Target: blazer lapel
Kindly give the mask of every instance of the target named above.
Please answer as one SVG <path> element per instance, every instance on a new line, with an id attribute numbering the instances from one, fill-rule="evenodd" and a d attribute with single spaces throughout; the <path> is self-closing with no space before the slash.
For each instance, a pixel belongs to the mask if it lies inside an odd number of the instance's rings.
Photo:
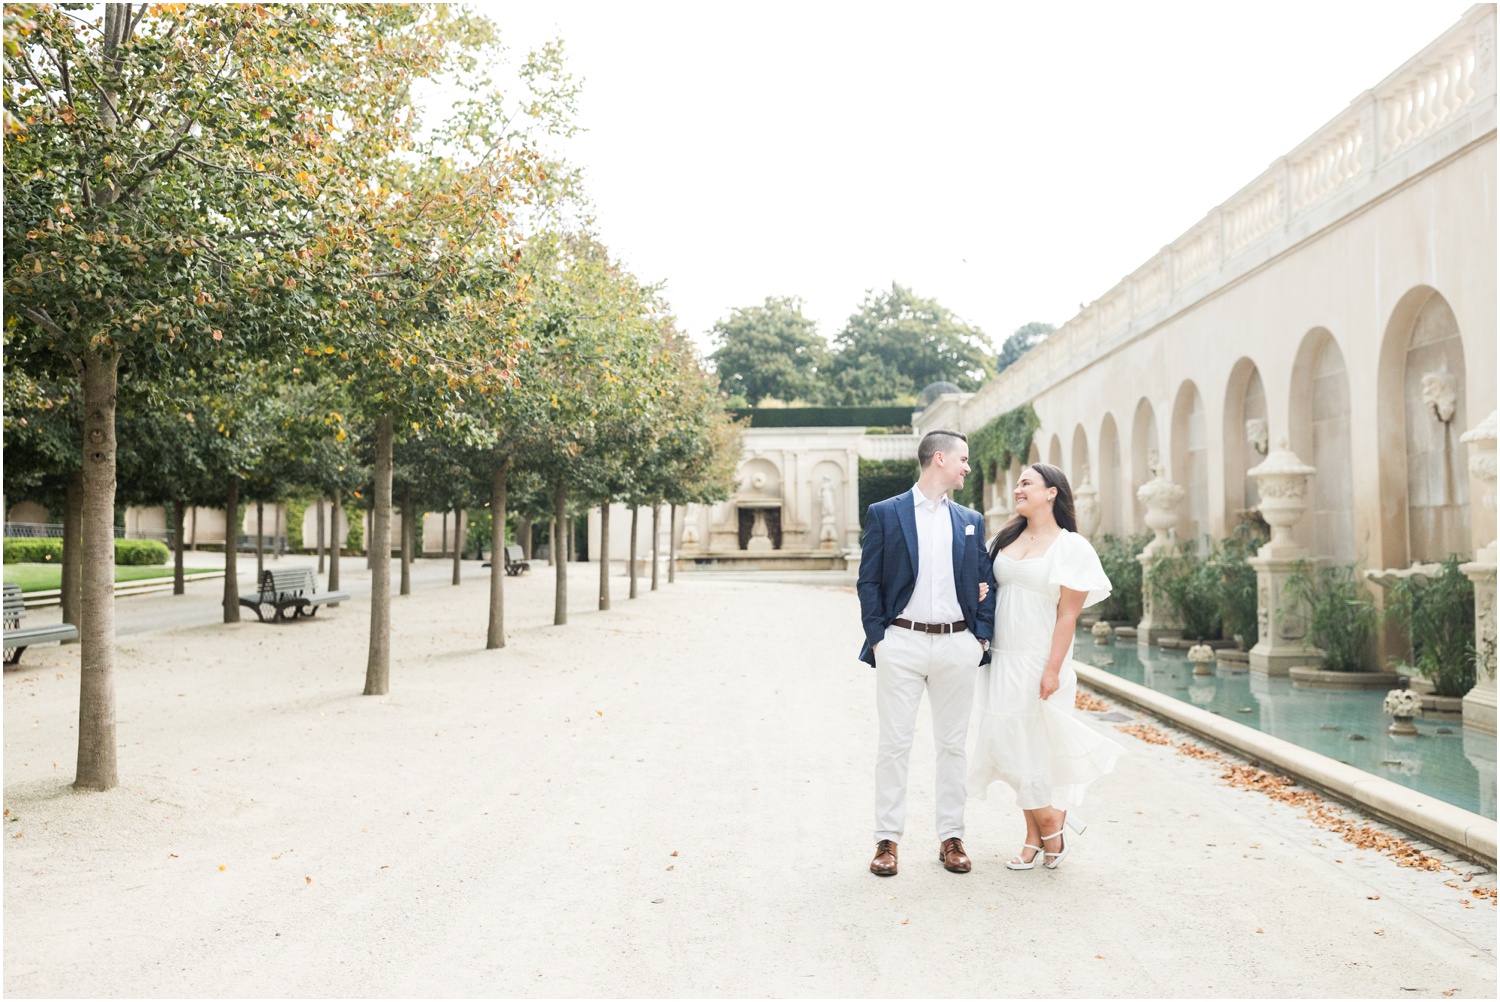
<path id="1" fill-rule="evenodd" d="M 952 527 L 952 549 L 953 571 L 955 582 L 959 581 L 964 567 L 964 556 L 967 540 L 964 532 L 966 524 L 960 515 L 959 506 L 951 501 L 947 505 L 950 515 Z"/>
<path id="2" fill-rule="evenodd" d="M 918 538 L 915 524 L 914 511 L 914 499 L 910 491 L 898 499 L 896 514 L 905 539 L 914 578 L 919 566 L 919 557 Z"/>

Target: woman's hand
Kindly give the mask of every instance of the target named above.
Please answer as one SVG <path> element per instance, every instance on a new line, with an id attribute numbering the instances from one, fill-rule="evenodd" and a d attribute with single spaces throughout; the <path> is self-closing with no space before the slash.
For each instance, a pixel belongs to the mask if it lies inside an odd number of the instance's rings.
<path id="1" fill-rule="evenodd" d="M 1060 688 L 1060 668 L 1049 668 L 1044 671 L 1040 684 L 1039 697 L 1045 701 Z"/>
<path id="2" fill-rule="evenodd" d="M 979 586 L 979 602 L 984 602 L 989 592 L 989 586 L 987 582 L 980 581 Z"/>

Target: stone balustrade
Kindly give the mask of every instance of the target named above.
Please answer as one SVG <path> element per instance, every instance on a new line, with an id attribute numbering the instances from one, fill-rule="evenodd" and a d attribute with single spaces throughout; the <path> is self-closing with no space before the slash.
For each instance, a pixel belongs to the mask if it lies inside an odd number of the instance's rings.
<path id="1" fill-rule="evenodd" d="M 1476 5 L 1452 28 L 1213 211 L 1056 331 L 1047 341 L 983 387 L 964 407 L 966 427 L 976 428 L 1000 414 L 1021 405 L 1104 354 L 1144 334 L 1160 322 L 1242 278 L 1320 229 L 1372 202 L 1496 127 L 1495 11 L 1492 5 Z"/>

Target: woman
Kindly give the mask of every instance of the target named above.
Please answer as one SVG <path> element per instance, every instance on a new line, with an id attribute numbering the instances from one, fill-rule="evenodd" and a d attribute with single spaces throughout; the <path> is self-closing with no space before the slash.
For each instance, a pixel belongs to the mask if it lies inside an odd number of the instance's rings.
<path id="1" fill-rule="evenodd" d="M 1076 676 L 1070 664 L 1075 628 L 1081 609 L 1106 599 L 1112 587 L 1092 546 L 1077 533 L 1071 489 L 1061 469 L 1037 462 L 1023 470 L 1014 490 L 1015 514 L 995 538 L 990 549 L 998 590 L 992 663 L 981 667 L 976 698 L 979 714 L 976 747 L 968 786 L 970 796 L 983 799 L 990 784 L 1000 780 L 1012 788 L 1025 815 L 1026 837 L 1022 851 L 1005 865 L 1012 869 L 1033 869 L 1040 854 L 1045 868 L 1056 869 L 1070 850 L 1063 836 L 1067 810 L 1080 804 L 1086 784 L 1111 770 L 1123 748 L 1096 732 L 1075 715 Z M 1083 826 L 1068 824 L 1079 834 Z"/>

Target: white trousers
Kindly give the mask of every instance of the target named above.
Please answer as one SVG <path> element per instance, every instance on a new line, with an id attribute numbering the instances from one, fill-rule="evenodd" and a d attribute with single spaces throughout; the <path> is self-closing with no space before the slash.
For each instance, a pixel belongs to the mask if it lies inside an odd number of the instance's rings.
<path id="1" fill-rule="evenodd" d="M 973 700 L 977 664 L 982 654 L 980 643 L 971 632 L 933 635 L 893 626 L 876 648 L 876 695 L 879 726 L 879 741 L 876 764 L 875 840 L 888 839 L 900 843 L 904 833 L 909 758 L 923 689 L 927 691 L 931 705 L 936 757 L 936 828 L 939 841 L 952 837 L 963 837 L 966 770 L 965 744 Z"/>

